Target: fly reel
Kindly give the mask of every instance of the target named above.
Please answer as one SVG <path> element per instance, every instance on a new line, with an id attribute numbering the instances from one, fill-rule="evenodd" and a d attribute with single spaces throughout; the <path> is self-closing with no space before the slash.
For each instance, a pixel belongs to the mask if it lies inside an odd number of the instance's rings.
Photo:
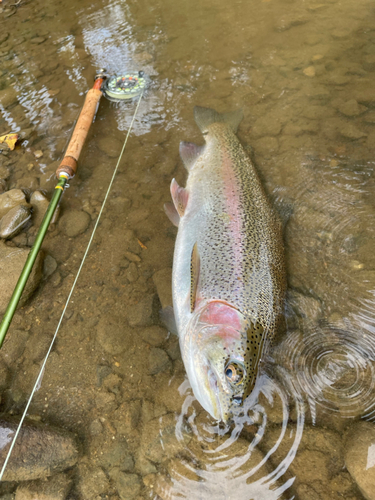
<path id="1" fill-rule="evenodd" d="M 147 86 L 148 80 L 143 71 L 137 72 L 129 72 L 123 75 L 112 75 L 114 76 L 105 75 L 107 77 L 101 90 L 108 99 L 112 101 L 124 101 L 139 96 Z M 101 70 L 97 76 L 98 77 L 102 76 L 105 74 L 105 70 Z"/>

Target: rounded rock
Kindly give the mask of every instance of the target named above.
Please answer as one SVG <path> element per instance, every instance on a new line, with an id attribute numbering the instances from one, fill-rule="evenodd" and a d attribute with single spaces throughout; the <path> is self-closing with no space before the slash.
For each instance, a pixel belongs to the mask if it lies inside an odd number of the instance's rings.
<path id="1" fill-rule="evenodd" d="M 47 480 L 39 480 L 28 483 L 21 484 L 16 491 L 15 500 L 65 500 L 67 495 L 68 494 L 72 484 L 72 480 L 62 473 L 55 475 Z"/>
<path id="2" fill-rule="evenodd" d="M 114 355 L 121 354 L 126 349 L 129 344 L 129 337 L 134 336 L 132 329 L 124 322 L 123 318 L 112 316 L 108 317 L 102 317 L 97 326 L 97 340 L 104 350 L 110 354 Z"/>
<path id="3" fill-rule="evenodd" d="M 139 493 L 141 489 L 141 482 L 139 476 L 136 474 L 131 474 L 119 471 L 114 478 L 119 495 L 122 500 L 131 500 L 135 498 Z"/>
<path id="4" fill-rule="evenodd" d="M 0 219 L 10 211 L 13 208 L 19 205 L 27 205 L 26 198 L 24 192 L 20 189 L 12 189 L 0 195 Z"/>
<path id="5" fill-rule="evenodd" d="M 55 472 L 60 472 L 74 465 L 78 458 L 78 452 L 77 443 L 74 435 L 66 431 L 43 424 L 32 422 L 26 422 L 21 429 L 3 477 L 3 481 L 18 481 L 39 479 L 43 479 L 48 477 Z M 9 441 L 0 451 L 0 461 L 3 463 L 10 446 L 11 439 L 15 432 L 18 425 L 18 420 L 7 418 L 0 419 L 0 427 L 2 436 L 7 436 Z"/>
<path id="6" fill-rule="evenodd" d="M 59 226 L 67 237 L 75 237 L 85 232 L 89 226 L 91 219 L 90 215 L 83 211 L 76 210 L 72 210 L 63 214 L 59 222 Z"/>
<path id="7" fill-rule="evenodd" d="M 375 424 L 362 421 L 350 427 L 346 438 L 345 451 L 345 462 L 347 469 L 359 488 L 366 500 L 375 500 Z"/>
<path id="8" fill-rule="evenodd" d="M 3 216 L 0 222 L 0 238 L 6 239 L 10 239 L 18 234 L 25 226 L 31 218 L 31 213 L 29 207 L 25 205 L 18 205 L 10 210 L 7 214 Z"/>
<path id="9" fill-rule="evenodd" d="M 161 372 L 168 370 L 172 368 L 172 364 L 167 354 L 163 349 L 157 348 L 151 348 L 149 356 L 149 375 L 155 375 Z"/>
<path id="10" fill-rule="evenodd" d="M 29 253 L 28 249 L 8 247 L 5 243 L 0 241 L 0 288 L 1 292 L 0 297 L 0 314 L 4 314 L 12 294 Z M 39 284 L 42 276 L 43 254 L 40 252 L 37 257 L 31 273 L 21 298 L 19 306 L 21 307 L 27 301 Z"/>
<path id="11" fill-rule="evenodd" d="M 33 208 L 33 222 L 35 226 L 39 227 L 42 221 L 48 207 L 49 203 L 48 199 L 44 195 L 41 191 L 35 191 L 32 195 L 30 199 L 30 203 Z"/>

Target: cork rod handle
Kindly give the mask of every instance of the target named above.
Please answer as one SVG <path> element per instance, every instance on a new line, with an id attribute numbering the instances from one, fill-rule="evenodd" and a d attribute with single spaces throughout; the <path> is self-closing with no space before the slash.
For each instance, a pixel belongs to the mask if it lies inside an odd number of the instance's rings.
<path id="1" fill-rule="evenodd" d="M 99 78 L 95 81 L 94 87 L 87 92 L 84 104 L 78 119 L 64 157 L 55 173 L 58 178 L 63 173 L 68 174 L 70 179 L 74 176 L 77 170 L 77 163 L 86 138 L 90 127 L 94 119 L 102 93 L 100 89 L 103 79 Z"/>

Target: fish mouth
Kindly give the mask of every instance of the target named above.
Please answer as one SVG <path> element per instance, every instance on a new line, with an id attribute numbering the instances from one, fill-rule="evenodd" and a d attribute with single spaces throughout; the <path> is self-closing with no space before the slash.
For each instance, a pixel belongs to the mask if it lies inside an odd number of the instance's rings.
<path id="1" fill-rule="evenodd" d="M 222 404 L 220 397 L 220 391 L 218 381 L 214 371 L 210 367 L 209 374 L 209 383 L 212 395 L 211 399 L 212 407 L 212 411 L 211 415 L 218 421 L 223 421 L 226 425 L 232 416 L 230 412 L 225 410 Z"/>
<path id="2" fill-rule="evenodd" d="M 221 420 L 222 418 L 222 407 L 219 396 L 219 389 L 217 379 L 211 367 L 209 370 L 209 384 L 212 396 L 211 398 L 212 408 L 212 416 L 217 420 Z"/>

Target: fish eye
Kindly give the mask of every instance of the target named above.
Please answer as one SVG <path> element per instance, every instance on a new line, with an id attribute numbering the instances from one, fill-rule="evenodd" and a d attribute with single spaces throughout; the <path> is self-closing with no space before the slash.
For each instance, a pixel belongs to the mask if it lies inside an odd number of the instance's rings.
<path id="1" fill-rule="evenodd" d="M 235 396 L 234 398 L 233 396 L 233 402 L 237 405 L 243 404 L 242 403 L 243 400 L 242 397 L 239 396 Z"/>
<path id="2" fill-rule="evenodd" d="M 232 362 L 231 362 L 226 366 L 225 371 L 225 375 L 228 381 L 231 383 L 236 385 L 241 383 L 243 379 L 244 375 L 244 373 L 243 369 L 239 364 Z"/>

